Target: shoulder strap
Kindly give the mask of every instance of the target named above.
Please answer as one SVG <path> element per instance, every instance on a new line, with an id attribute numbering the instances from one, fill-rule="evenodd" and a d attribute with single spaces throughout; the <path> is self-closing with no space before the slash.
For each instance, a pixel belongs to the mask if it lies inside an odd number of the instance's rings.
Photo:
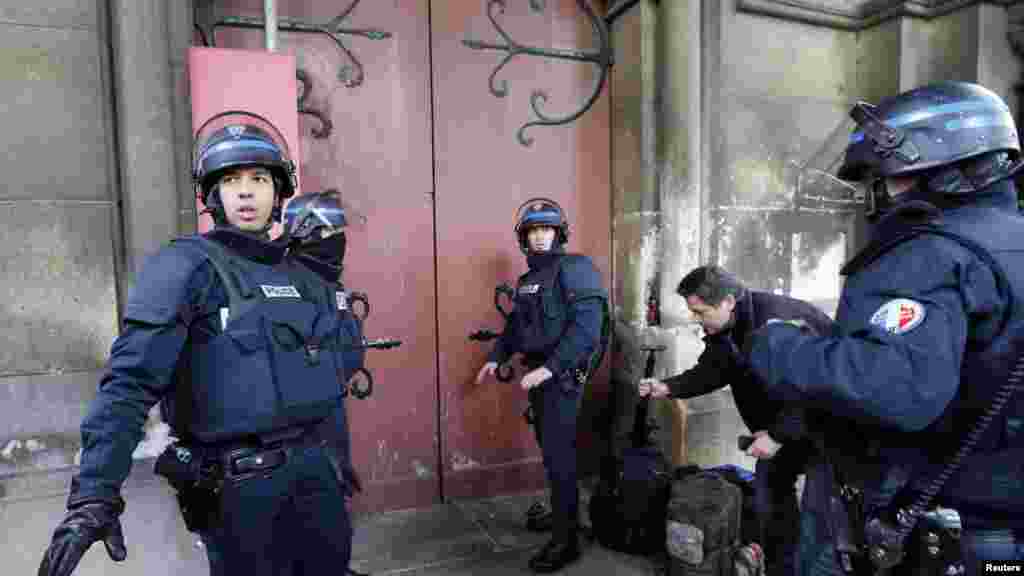
<path id="1" fill-rule="evenodd" d="M 254 295 L 252 288 L 242 281 L 237 270 L 237 262 L 238 258 L 230 254 L 227 249 L 214 240 L 202 237 L 197 237 L 205 255 L 219 278 L 228 296 L 230 309 L 232 313 L 241 308 L 244 302 L 252 299 Z"/>
<path id="2" fill-rule="evenodd" d="M 234 317 L 240 317 L 250 308 L 258 303 L 256 292 L 255 288 L 243 280 L 242 271 L 244 264 L 244 259 L 231 253 L 228 249 L 216 241 L 202 236 L 193 236 L 176 240 L 199 251 L 207 260 L 217 275 L 228 297 L 228 306 L 229 314 Z"/>
<path id="3" fill-rule="evenodd" d="M 173 239 L 172 243 L 199 252 L 210 264 L 227 294 L 229 314 L 241 315 L 240 311 L 252 305 L 253 291 L 240 280 L 237 271 L 232 270 L 234 258 L 217 242 L 201 236 L 189 236 Z M 185 366 L 179 365 L 175 385 L 175 400 L 172 426 L 185 442 L 192 442 L 188 424 L 191 418 L 192 402 L 192 387 L 190 367 L 187 360 Z"/>

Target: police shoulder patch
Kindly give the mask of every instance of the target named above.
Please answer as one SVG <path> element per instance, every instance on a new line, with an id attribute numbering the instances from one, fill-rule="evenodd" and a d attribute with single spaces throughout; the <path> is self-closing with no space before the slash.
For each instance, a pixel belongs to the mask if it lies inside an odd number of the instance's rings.
<path id="1" fill-rule="evenodd" d="M 344 311 L 348 310 L 348 294 L 344 291 L 336 291 L 337 307 L 339 311 Z"/>
<path id="2" fill-rule="evenodd" d="M 870 324 L 881 328 L 893 334 L 904 334 L 914 329 L 922 323 L 926 316 L 926 309 L 920 302 L 903 298 L 898 298 L 887 301 L 870 317 Z"/>
<path id="3" fill-rule="evenodd" d="M 293 286 L 289 285 L 282 286 L 266 285 L 261 284 L 260 287 L 266 298 L 301 298 L 301 296 L 297 289 Z"/>

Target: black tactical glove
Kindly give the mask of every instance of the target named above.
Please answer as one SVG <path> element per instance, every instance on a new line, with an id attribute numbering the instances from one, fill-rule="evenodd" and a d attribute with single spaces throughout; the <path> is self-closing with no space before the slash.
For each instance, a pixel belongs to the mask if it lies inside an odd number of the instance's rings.
<path id="1" fill-rule="evenodd" d="M 78 504 L 71 508 L 56 529 L 38 570 L 38 576 L 70 576 L 87 550 L 94 542 L 102 540 L 111 559 L 117 562 L 125 560 L 126 552 L 122 530 L 118 517 L 125 507 L 123 501 L 112 502 L 91 500 Z"/>

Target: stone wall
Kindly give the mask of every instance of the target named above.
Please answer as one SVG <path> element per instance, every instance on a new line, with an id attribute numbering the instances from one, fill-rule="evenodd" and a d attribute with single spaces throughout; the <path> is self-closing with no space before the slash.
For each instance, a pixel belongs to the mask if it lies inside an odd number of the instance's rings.
<path id="1" fill-rule="evenodd" d="M 3 0 L 0 6 L 0 145 L 6 152 L 0 159 L 5 186 L 0 189 L 0 483 L 0 522 L 9 537 L 0 542 L 5 574 L 34 573 L 54 527 L 63 515 L 70 477 L 78 460 L 80 420 L 95 391 L 119 322 L 119 309 L 140 259 L 178 231 L 179 187 L 188 185 L 190 127 L 182 60 L 192 32 L 190 3 L 155 0 L 52 0 L 21 2 Z M 130 551 L 126 569 L 149 574 L 201 573 L 206 559 L 184 528 L 173 497 L 164 482 L 153 477 L 151 459 L 166 443 L 166 427 L 151 417 L 145 439 L 136 450 L 137 466 L 124 490 L 130 503 L 123 518 Z M 112 565 L 100 545 L 88 552 L 77 574 L 106 574 Z"/>

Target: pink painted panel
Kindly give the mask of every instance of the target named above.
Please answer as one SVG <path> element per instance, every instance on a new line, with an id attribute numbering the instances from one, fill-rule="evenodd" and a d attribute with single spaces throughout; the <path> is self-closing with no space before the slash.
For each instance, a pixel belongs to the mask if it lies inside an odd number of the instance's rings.
<path id="1" fill-rule="evenodd" d="M 188 57 L 192 110 L 193 134 L 212 116 L 227 110 L 240 110 L 255 113 L 267 119 L 281 132 L 287 142 L 292 159 L 298 165 L 301 154 L 298 132 L 297 87 L 294 55 L 262 51 L 219 48 L 190 47 Z M 212 227 L 212 219 L 207 215 L 202 215 L 197 228 L 203 233 Z M 204 207 L 197 198 L 197 213 L 201 213 Z M 280 231 L 275 227 L 274 234 Z"/>

